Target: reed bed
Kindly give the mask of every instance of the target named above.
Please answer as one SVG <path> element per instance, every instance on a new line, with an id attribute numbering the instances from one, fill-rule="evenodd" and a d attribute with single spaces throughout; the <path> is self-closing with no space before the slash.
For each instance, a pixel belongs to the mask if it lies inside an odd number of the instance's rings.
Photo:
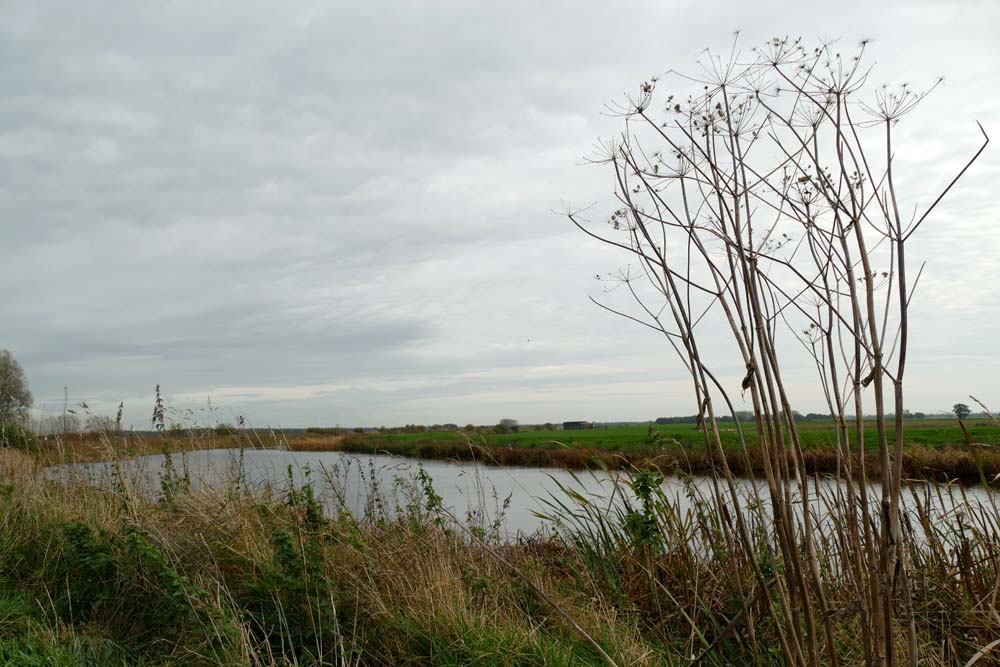
<path id="1" fill-rule="evenodd" d="M 394 442 L 362 434 L 348 434 L 327 445 L 322 439 L 315 439 L 307 446 L 299 446 L 295 439 L 290 440 L 292 450 L 322 451 L 331 449 L 363 454 L 387 454 L 425 459 L 475 461 L 490 465 L 511 466 L 551 467 L 575 470 L 630 470 L 650 468 L 687 474 L 707 474 L 720 467 L 720 453 L 711 449 L 694 450 L 667 446 L 627 452 L 557 445 L 530 447 L 493 445 L 470 440 L 442 441 L 429 438 L 407 442 Z M 902 454 L 902 469 L 908 478 L 960 481 L 966 484 L 989 484 L 1000 475 L 1000 448 L 983 445 L 936 447 L 911 445 Z M 816 447 L 802 450 L 801 463 L 806 474 L 843 474 L 846 470 L 859 471 L 863 469 L 877 479 L 882 461 L 878 451 L 865 451 L 863 467 L 857 453 L 840 453 L 834 448 Z M 748 446 L 742 451 L 734 449 L 725 453 L 731 473 L 745 477 L 764 477 L 768 461 L 768 453 L 764 447 Z M 785 455 L 786 465 L 795 466 L 796 454 L 788 451 Z"/>
<path id="2" fill-rule="evenodd" d="M 162 431 L 119 431 L 109 430 L 73 433 L 60 433 L 38 437 L 38 458 L 44 465 L 55 465 L 113 460 L 128 457 L 159 454 L 169 450 L 176 453 L 213 449 L 290 449 L 289 437 L 279 430 L 221 429 L 198 427 L 189 427 Z"/>

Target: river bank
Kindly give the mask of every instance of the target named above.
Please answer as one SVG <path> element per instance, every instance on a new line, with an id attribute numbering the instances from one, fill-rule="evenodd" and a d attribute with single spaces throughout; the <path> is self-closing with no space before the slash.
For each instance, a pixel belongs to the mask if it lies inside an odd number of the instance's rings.
<path id="1" fill-rule="evenodd" d="M 667 474 L 708 474 L 719 466 L 719 458 L 704 449 L 694 450 L 669 446 L 622 451 L 566 446 L 543 446 L 521 447 L 483 445 L 471 440 L 463 442 L 443 442 L 424 438 L 408 442 L 395 442 L 361 436 L 345 436 L 336 446 L 336 450 L 364 454 L 386 454 L 433 460 L 477 461 L 488 465 L 549 467 L 573 470 L 635 470 L 651 467 Z M 952 445 L 937 447 L 913 445 L 904 450 L 903 469 L 907 477 L 945 482 L 953 479 L 968 484 L 989 484 L 1000 474 L 1000 448 Z M 765 456 L 761 448 L 752 445 L 744 450 L 730 448 L 725 456 L 732 472 L 740 477 L 763 477 Z M 842 459 L 834 448 L 817 446 L 804 450 L 801 455 L 804 467 L 810 474 L 835 475 L 842 470 Z M 882 462 L 876 452 L 865 451 L 864 464 L 870 478 L 877 479 Z M 860 456 L 853 454 L 848 457 L 854 470 L 860 469 Z"/>
<path id="2" fill-rule="evenodd" d="M 48 465 L 105 460 L 149 454 L 226 448 L 239 449 L 284 449 L 292 451 L 343 451 L 369 455 L 382 453 L 426 460 L 474 461 L 486 465 L 544 467 L 571 470 L 633 470 L 652 467 L 666 474 L 707 474 L 720 463 L 706 448 L 703 434 L 685 423 L 681 425 L 618 427 L 585 431 L 531 431 L 497 434 L 484 429 L 468 431 L 427 431 L 410 433 L 358 432 L 322 429 L 286 433 L 280 430 L 242 431 L 192 430 L 162 433 L 90 433 L 42 439 L 40 458 Z M 969 423 L 964 431 L 953 423 L 940 420 L 918 420 L 908 426 L 902 466 L 907 478 L 945 482 L 956 480 L 968 485 L 992 483 L 1000 474 L 1000 427 L 987 421 Z M 804 423 L 802 461 L 809 474 L 836 475 L 843 470 L 831 423 Z M 740 477 L 763 477 L 765 454 L 751 433 L 745 433 L 747 448 L 743 448 L 731 423 L 722 434 L 728 465 Z M 870 479 L 878 479 L 881 461 L 875 450 L 874 426 L 866 430 L 865 468 Z M 860 456 L 853 444 L 849 458 L 853 471 L 860 468 Z"/>
<path id="3" fill-rule="evenodd" d="M 749 551 L 727 542 L 725 526 L 735 508 L 722 509 L 710 490 L 693 485 L 680 494 L 659 493 L 655 484 L 632 486 L 633 500 L 608 513 L 605 504 L 584 497 L 549 506 L 549 519 L 561 528 L 549 535 L 502 540 L 491 519 L 456 522 L 433 475 L 414 475 L 410 494 L 391 511 L 380 502 L 331 515 L 309 474 L 266 483 L 241 473 L 242 465 L 202 486 L 180 457 L 160 460 L 161 475 L 154 489 L 145 489 L 126 474 L 109 474 L 102 485 L 80 477 L 48 478 L 31 458 L 3 450 L 0 458 L 0 664 L 203 665 L 689 665 L 694 655 L 704 664 L 781 664 L 766 598 L 748 591 L 755 567 L 788 567 L 765 517 L 749 506 L 745 515 L 756 527 Z M 962 493 L 954 486 L 920 490 L 910 511 L 913 525 L 926 533 L 918 540 L 908 528 L 903 548 L 913 569 L 913 598 L 921 662 L 961 665 L 1000 632 L 1000 624 L 981 604 L 1000 579 L 1000 533 L 995 512 L 967 503 L 960 521 L 942 521 L 932 502 L 934 495 Z M 833 493 L 822 500 L 829 520 L 814 527 L 828 623 L 841 664 L 857 664 L 863 655 L 854 572 L 850 565 L 845 502 Z M 781 594 L 764 579 L 768 597 Z"/>

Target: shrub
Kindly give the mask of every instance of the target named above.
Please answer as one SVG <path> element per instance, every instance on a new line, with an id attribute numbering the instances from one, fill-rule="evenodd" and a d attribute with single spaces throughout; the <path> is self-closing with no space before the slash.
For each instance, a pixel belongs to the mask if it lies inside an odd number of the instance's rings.
<path id="1" fill-rule="evenodd" d="M 0 447 L 4 447 L 27 452 L 33 454 L 39 453 L 40 449 L 37 438 L 33 432 L 19 425 L 12 422 L 2 422 L 0 425 Z"/>
<path id="2" fill-rule="evenodd" d="M 238 435 L 239 431 L 234 425 L 227 423 L 218 423 L 213 429 L 214 435 L 221 436 Z"/>

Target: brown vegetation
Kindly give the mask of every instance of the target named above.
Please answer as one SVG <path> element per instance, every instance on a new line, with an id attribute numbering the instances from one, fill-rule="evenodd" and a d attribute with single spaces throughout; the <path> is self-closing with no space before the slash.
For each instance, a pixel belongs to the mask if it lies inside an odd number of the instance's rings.
<path id="1" fill-rule="evenodd" d="M 158 494 L 148 495 L 122 478 L 98 489 L 80 478 L 45 479 L 33 458 L 0 450 L 0 531 L 0 657 L 15 654 L 34 664 L 56 664 L 55 656 L 69 656 L 65 664 L 236 665 L 441 665 L 548 666 L 785 664 L 776 648 L 781 627 L 767 612 L 768 599 L 777 595 L 776 531 L 770 521 L 756 523 L 749 553 L 733 552 L 726 544 L 735 508 L 718 506 L 711 492 L 690 484 L 688 510 L 660 491 L 656 474 L 645 471 L 632 478 L 633 500 L 614 503 L 571 495 L 553 496 L 547 515 L 560 532 L 507 542 L 493 523 L 461 527 L 440 504 L 429 478 L 416 483 L 414 503 L 359 515 L 341 510 L 325 517 L 313 486 L 247 485 L 239 470 L 213 487 L 195 491 L 167 468 Z M 992 597 L 1000 584 L 1000 512 L 965 499 L 957 486 L 913 487 L 902 547 L 913 568 L 914 619 L 922 665 L 964 665 L 1000 631 Z M 856 629 L 859 613 L 858 586 L 849 551 L 846 496 L 828 491 L 820 496 L 827 519 L 813 525 L 831 633 L 842 665 L 863 663 L 865 646 Z M 739 574 L 747 577 L 756 565 L 764 569 L 764 585 L 741 590 Z M 903 647 L 907 635 L 898 631 L 891 640 Z M 995 664 L 987 652 L 978 664 Z"/>
<path id="2" fill-rule="evenodd" d="M 591 448 L 559 447 L 508 447 L 484 445 L 473 442 L 445 442 L 429 439 L 408 443 L 389 443 L 361 435 L 347 435 L 335 442 L 313 442 L 312 452 L 333 449 L 357 453 L 397 455 L 428 459 L 474 461 L 487 465 L 508 466 L 550 467 L 578 470 L 630 470 L 653 468 L 665 473 L 708 474 L 721 471 L 718 452 L 663 449 L 629 452 L 614 452 Z M 945 482 L 955 480 L 968 484 L 991 483 L 1000 475 L 1000 449 L 977 446 L 940 448 L 913 446 L 904 451 L 902 468 L 907 478 Z M 763 477 L 765 470 L 765 452 L 763 448 L 750 446 L 743 452 L 726 451 L 727 464 L 733 474 L 745 477 Z M 836 475 L 846 463 L 833 448 L 811 448 L 802 451 L 801 462 L 807 474 Z M 872 475 L 878 475 L 881 461 L 877 452 L 865 452 L 865 468 Z M 848 453 L 852 469 L 859 471 L 858 454 Z M 786 463 L 795 464 L 789 452 Z M 293 450 L 298 448 L 289 440 Z"/>

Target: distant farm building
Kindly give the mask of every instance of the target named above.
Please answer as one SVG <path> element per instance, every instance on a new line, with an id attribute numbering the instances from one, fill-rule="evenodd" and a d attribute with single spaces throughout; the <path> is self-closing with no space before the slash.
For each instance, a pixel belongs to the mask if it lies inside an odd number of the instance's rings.
<path id="1" fill-rule="evenodd" d="M 518 427 L 518 420 L 514 419 L 502 419 L 499 421 L 499 425 L 509 428 L 513 429 Z"/>
<path id="2" fill-rule="evenodd" d="M 563 430 L 582 430 L 589 429 L 593 428 L 593 423 L 586 421 L 567 421 L 563 423 Z"/>

